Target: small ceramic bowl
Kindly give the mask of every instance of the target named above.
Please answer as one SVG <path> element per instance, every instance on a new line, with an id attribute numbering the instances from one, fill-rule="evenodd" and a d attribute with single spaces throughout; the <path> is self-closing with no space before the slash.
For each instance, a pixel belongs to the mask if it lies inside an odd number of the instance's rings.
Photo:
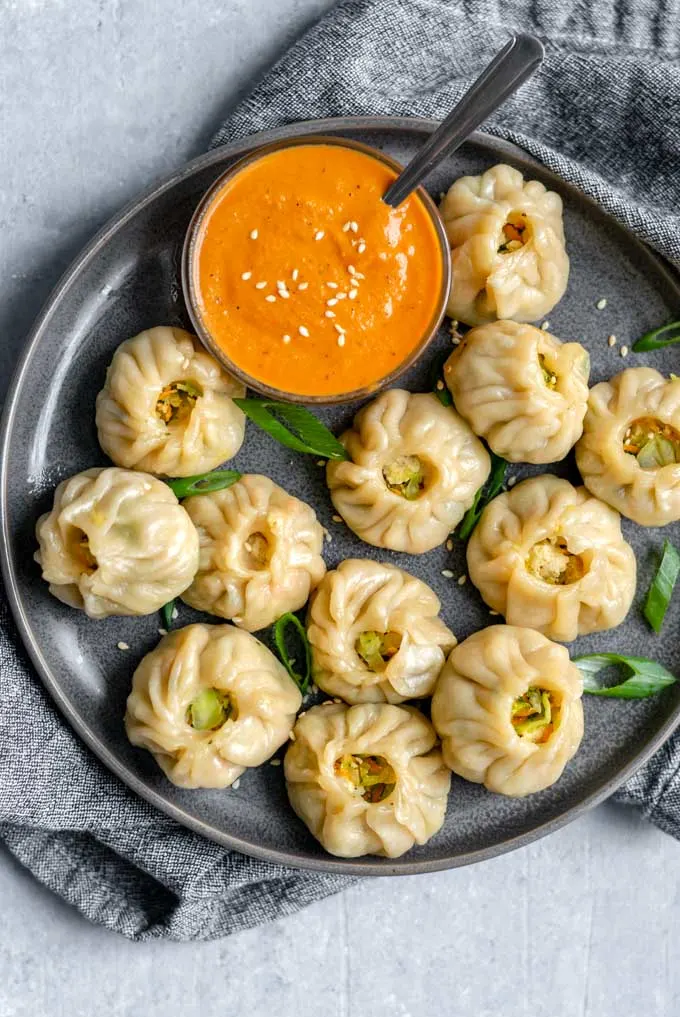
<path id="1" fill-rule="evenodd" d="M 451 282 L 451 253 L 444 226 L 435 203 L 421 186 L 414 192 L 421 200 L 431 219 L 440 247 L 442 266 L 442 279 L 433 314 L 420 340 L 403 361 L 390 373 L 368 386 L 344 393 L 318 396 L 290 392 L 269 386 L 246 372 L 228 356 L 213 338 L 204 321 L 201 310 L 197 280 L 198 253 L 200 249 L 201 229 L 205 217 L 224 185 L 247 165 L 272 152 L 297 145 L 323 144 L 355 149 L 372 157 L 398 173 L 403 169 L 401 165 L 380 151 L 362 143 L 344 138 L 318 135 L 309 137 L 285 139 L 259 148 L 234 164 L 219 176 L 201 200 L 192 217 L 185 239 L 182 258 L 182 282 L 185 301 L 194 328 L 203 345 L 224 368 L 254 391 L 275 400 L 308 404 L 342 404 L 366 397 L 394 383 L 421 355 L 436 335 L 445 313 Z"/>

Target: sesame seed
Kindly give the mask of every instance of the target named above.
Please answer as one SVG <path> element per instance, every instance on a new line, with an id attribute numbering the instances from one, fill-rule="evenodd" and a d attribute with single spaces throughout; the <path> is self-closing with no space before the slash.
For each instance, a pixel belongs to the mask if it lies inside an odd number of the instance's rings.
<path id="1" fill-rule="evenodd" d="M 518 477 L 514 476 L 511 476 L 508 480 L 508 488 L 510 488 L 514 486 L 517 482 Z"/>
<path id="2" fill-rule="evenodd" d="M 628 357 L 627 356 L 629 351 L 627 346 L 623 345 L 620 349 L 620 354 L 622 358 Z"/>
<path id="3" fill-rule="evenodd" d="M 547 320 L 542 323 L 541 328 L 542 330 L 546 331 L 548 330 L 550 326 L 550 322 Z"/>
<path id="4" fill-rule="evenodd" d="M 337 344 L 340 348 L 344 346 L 346 341 L 345 336 L 345 335 L 340 334 L 337 340 Z"/>
<path id="5" fill-rule="evenodd" d="M 325 236 L 325 232 L 322 230 L 318 230 L 315 234 L 315 239 L 316 241 L 320 241 Z"/>
<path id="6" fill-rule="evenodd" d="M 366 249 L 366 245 L 363 241 L 358 244 L 357 250 L 359 254 L 363 254 Z"/>
<path id="7" fill-rule="evenodd" d="M 237 790 L 240 785 L 240 778 L 238 778 L 233 782 L 232 786 L 234 790 Z"/>
<path id="8" fill-rule="evenodd" d="M 172 613 L 171 617 L 173 621 L 177 619 L 179 615 L 178 607 L 174 607 Z"/>
<path id="9" fill-rule="evenodd" d="M 365 279 L 365 275 L 361 272 L 355 271 L 354 275 L 355 281 L 360 281 Z"/>
<path id="10" fill-rule="evenodd" d="M 280 297 L 284 299 L 288 299 L 290 298 L 290 294 L 288 290 L 282 290 L 278 291 Z"/>
<path id="11" fill-rule="evenodd" d="M 466 582 L 468 577 L 464 574 L 458 578 L 457 582 L 459 586 L 463 586 Z"/>
<path id="12" fill-rule="evenodd" d="M 616 343 L 617 342 L 617 338 L 614 334 L 610 334 L 612 335 L 609 335 L 607 340 L 609 347 L 613 347 Z"/>
<path id="13" fill-rule="evenodd" d="M 130 649 L 129 644 L 125 643 L 127 642 L 119 641 L 117 644 L 118 649 L 122 651 L 126 651 Z"/>
<path id="14" fill-rule="evenodd" d="M 286 283 L 282 280 L 277 280 L 276 285 L 278 290 L 279 289 L 286 289 Z"/>
<path id="15" fill-rule="evenodd" d="M 326 305 L 329 307 L 332 307 L 336 305 L 338 301 L 337 298 L 331 298 L 326 301 Z"/>
<path id="16" fill-rule="evenodd" d="M 446 550 L 450 552 L 451 551 L 453 550 L 453 540 L 449 538 L 446 542 Z"/>
<path id="17" fill-rule="evenodd" d="M 292 271 L 291 276 L 291 277 L 293 281 L 297 281 L 299 275 L 299 271 L 297 268 Z"/>
<path id="18" fill-rule="evenodd" d="M 332 281 L 328 281 L 327 283 L 326 281 L 326 286 L 332 289 L 336 289 L 338 288 L 338 284 Z"/>
<path id="19" fill-rule="evenodd" d="M 338 292 L 337 295 L 336 299 L 339 301 L 345 299 L 347 295 L 345 292 Z"/>
<path id="20" fill-rule="evenodd" d="M 321 459 L 316 461 L 316 465 L 320 467 L 322 467 L 326 465 L 326 461 L 325 459 Z"/>
<path id="21" fill-rule="evenodd" d="M 255 288 L 259 290 L 263 289 L 267 286 L 267 282 L 265 281 L 260 281 L 255 284 Z"/>
<path id="22" fill-rule="evenodd" d="M 328 543 L 332 542 L 333 539 L 331 534 L 327 531 L 324 531 L 325 538 Z"/>
<path id="23" fill-rule="evenodd" d="M 298 330 L 299 334 L 304 337 L 309 337 L 309 330 L 303 325 L 299 325 Z"/>
<path id="24" fill-rule="evenodd" d="M 284 334 L 282 338 L 283 343 L 285 344 L 289 344 L 291 340 L 291 336 L 288 334 Z"/>
<path id="25" fill-rule="evenodd" d="M 266 302 L 276 302 L 276 296 L 272 294 L 270 294 L 265 297 Z"/>
<path id="26" fill-rule="evenodd" d="M 350 231 L 351 227 L 351 223 L 352 222 L 348 221 L 343 225 L 342 230 L 343 232 L 347 232 Z"/>
<path id="27" fill-rule="evenodd" d="M 350 228 L 352 232 L 357 233 L 359 228 L 357 223 L 355 222 L 357 221 L 351 221 L 350 224 Z"/>
<path id="28" fill-rule="evenodd" d="M 259 234 L 257 229 L 253 229 L 250 233 L 250 239 L 255 240 L 257 239 Z"/>
<path id="29" fill-rule="evenodd" d="M 273 759 L 271 760 L 270 761 L 270 765 L 275 767 L 281 765 L 281 760 L 279 759 Z"/>
<path id="30" fill-rule="evenodd" d="M 607 306 L 607 302 L 606 298 L 602 298 L 596 302 L 596 309 L 598 310 L 602 310 Z"/>
<path id="31" fill-rule="evenodd" d="M 500 613 L 494 610 L 489 610 L 489 615 L 492 616 L 498 616 L 499 614 Z"/>
<path id="32" fill-rule="evenodd" d="M 158 632 L 161 636 L 165 636 L 168 634 L 168 630 L 164 628 L 158 628 Z"/>
<path id="33" fill-rule="evenodd" d="M 350 264 L 347 266 L 347 270 L 350 275 L 354 275 L 356 274 L 356 270 L 354 266 Z"/>
<path id="34" fill-rule="evenodd" d="M 252 276 L 252 272 L 250 271 L 246 271 L 241 274 L 241 279 L 245 281 L 249 280 Z"/>
<path id="35" fill-rule="evenodd" d="M 358 289 L 354 288 L 349 291 L 348 295 L 350 300 L 355 300 L 358 294 Z"/>
<path id="36" fill-rule="evenodd" d="M 307 289 L 309 284 L 306 282 L 302 282 L 297 286 L 298 291 L 303 291 Z"/>
<path id="37" fill-rule="evenodd" d="M 333 514 L 332 517 L 332 521 L 338 523 L 344 522 L 341 516 L 337 514 Z"/>
<path id="38" fill-rule="evenodd" d="M 335 312 L 328 310 L 325 313 L 325 317 L 331 319 L 336 317 Z"/>
<path id="39" fill-rule="evenodd" d="M 334 327 L 340 334 L 341 334 L 345 332 L 346 330 L 341 326 L 335 322 Z"/>
<path id="40" fill-rule="evenodd" d="M 450 578 L 449 579 L 453 578 L 454 574 L 451 570 L 447 569 L 443 569 L 442 571 L 441 569 L 441 575 L 446 578 Z"/>
<path id="41" fill-rule="evenodd" d="M 437 381 L 436 386 L 437 390 L 439 391 L 443 391 L 444 389 L 444 383 L 441 379 Z"/>

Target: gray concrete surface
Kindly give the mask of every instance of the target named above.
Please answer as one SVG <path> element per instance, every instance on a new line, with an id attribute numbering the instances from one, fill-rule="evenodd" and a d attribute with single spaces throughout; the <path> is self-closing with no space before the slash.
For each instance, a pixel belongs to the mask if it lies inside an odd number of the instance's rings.
<path id="1" fill-rule="evenodd" d="M 429 876 L 367 882 L 284 921 L 213 944 L 133 944 L 86 923 L 0 851 L 0 1017 L 165 1017 L 169 1014 L 206 1017 L 432 1017 L 679 1017 L 680 977 L 675 961 L 679 928 L 680 845 L 622 809 L 607 804 L 551 838 L 478 867 Z M 58 275 L 88 236 L 122 203 L 201 148 L 234 98 L 307 23 L 332 4 L 328 0 L 17 0 L 0 0 L 0 384 L 4 387 L 16 346 Z"/>

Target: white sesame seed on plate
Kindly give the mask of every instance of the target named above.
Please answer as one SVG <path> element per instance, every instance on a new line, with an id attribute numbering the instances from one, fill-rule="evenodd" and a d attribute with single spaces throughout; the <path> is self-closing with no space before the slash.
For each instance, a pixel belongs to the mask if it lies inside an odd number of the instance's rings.
<path id="1" fill-rule="evenodd" d="M 623 345 L 620 349 L 620 356 L 624 358 L 627 357 L 629 351 L 627 346 Z"/>
<path id="2" fill-rule="evenodd" d="M 443 391 L 444 389 L 444 382 L 440 379 L 436 382 L 436 387 L 438 391 Z"/>
<path id="3" fill-rule="evenodd" d="M 174 607 L 172 613 L 171 617 L 173 621 L 177 619 L 179 615 L 178 607 Z"/>
<path id="4" fill-rule="evenodd" d="M 303 291 L 307 289 L 309 284 L 306 282 L 302 282 L 297 286 L 298 291 Z"/>
<path id="5" fill-rule="evenodd" d="M 234 790 L 237 790 L 240 785 L 240 778 L 238 778 L 233 782 L 232 786 Z"/>
<path id="6" fill-rule="evenodd" d="M 541 328 L 542 330 L 546 331 L 548 330 L 550 326 L 550 322 L 547 320 L 542 323 Z"/>
<path id="7" fill-rule="evenodd" d="M 270 761 L 270 765 L 275 767 L 281 765 L 281 760 L 279 759 L 273 759 L 271 760 Z"/>
<path id="8" fill-rule="evenodd" d="M 117 644 L 118 649 L 122 651 L 126 651 L 130 649 L 129 644 L 125 643 L 127 642 L 119 641 Z"/>
<path id="9" fill-rule="evenodd" d="M 596 309 L 598 310 L 602 310 L 607 306 L 607 302 L 606 298 L 602 298 L 596 302 Z"/>
<path id="10" fill-rule="evenodd" d="M 494 610 L 489 610 L 489 615 L 492 616 L 498 616 L 499 614 L 500 613 Z"/>
<path id="11" fill-rule="evenodd" d="M 342 517 L 341 516 L 337 514 L 333 514 L 332 517 L 332 521 L 338 523 L 342 523 L 343 521 Z"/>
<path id="12" fill-rule="evenodd" d="M 335 298 L 329 298 L 326 302 L 327 307 L 332 307 L 336 305 L 339 299 Z"/>
<path id="13" fill-rule="evenodd" d="M 326 286 L 332 289 L 338 289 L 338 284 L 332 281 L 326 281 Z"/>
<path id="14" fill-rule="evenodd" d="M 272 294 L 270 294 L 265 297 L 266 302 L 276 302 L 276 296 Z"/>
<path id="15" fill-rule="evenodd" d="M 467 581 L 467 576 L 464 574 L 458 578 L 457 582 L 459 586 L 463 586 Z"/>
<path id="16" fill-rule="evenodd" d="M 358 289 L 354 288 L 349 291 L 348 296 L 350 300 L 355 300 L 358 294 Z"/>
<path id="17" fill-rule="evenodd" d="M 446 542 L 446 550 L 450 552 L 451 551 L 453 550 L 453 540 L 449 538 Z"/>
<path id="18" fill-rule="evenodd" d="M 316 465 L 320 467 L 324 467 L 326 465 L 326 461 L 325 459 L 321 459 L 316 461 Z"/>
<path id="19" fill-rule="evenodd" d="M 245 281 L 249 280 L 252 276 L 252 272 L 250 271 L 246 271 L 241 274 L 241 279 Z"/>
<path id="20" fill-rule="evenodd" d="M 288 334 L 284 334 L 282 338 L 283 343 L 285 344 L 289 344 L 291 340 L 291 336 Z"/>
<path id="21" fill-rule="evenodd" d="M 257 229 L 253 229 L 250 233 L 250 239 L 255 240 L 257 239 L 259 234 Z"/>
<path id="22" fill-rule="evenodd" d="M 158 628 L 158 632 L 161 636 L 165 636 L 168 634 L 168 630 L 164 628 Z"/>
<path id="23" fill-rule="evenodd" d="M 339 335 L 337 340 L 337 344 L 340 348 L 344 346 L 346 341 L 345 336 L 346 335 L 343 334 Z"/>
<path id="24" fill-rule="evenodd" d="M 268 282 L 264 281 L 260 281 L 255 284 L 255 288 L 259 290 L 262 289 L 266 288 Z"/>
<path id="25" fill-rule="evenodd" d="M 510 488 L 514 486 L 517 482 L 518 477 L 514 476 L 511 476 L 508 480 L 507 486 Z"/>
<path id="26" fill-rule="evenodd" d="M 449 579 L 453 578 L 454 574 L 451 570 L 447 569 L 443 569 L 442 571 L 441 569 L 441 575 L 446 578 L 450 578 Z"/>
<path id="27" fill-rule="evenodd" d="M 617 338 L 614 334 L 610 334 L 612 335 L 609 335 L 607 340 L 609 347 L 613 347 L 616 343 L 617 342 Z"/>
<path id="28" fill-rule="evenodd" d="M 318 230 L 315 234 L 315 240 L 320 241 L 325 235 L 325 231 L 323 230 Z"/>
<path id="29" fill-rule="evenodd" d="M 328 310 L 323 313 L 325 313 L 325 317 L 331 319 L 336 317 L 335 312 L 331 311 L 332 310 Z"/>
<path id="30" fill-rule="evenodd" d="M 309 330 L 303 325 L 299 325 L 298 330 L 299 334 L 304 337 L 309 337 Z"/>

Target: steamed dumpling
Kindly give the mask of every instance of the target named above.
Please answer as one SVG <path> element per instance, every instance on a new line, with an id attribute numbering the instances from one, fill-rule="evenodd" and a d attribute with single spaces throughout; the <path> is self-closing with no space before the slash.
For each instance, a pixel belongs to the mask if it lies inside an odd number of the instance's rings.
<path id="1" fill-rule="evenodd" d="M 312 652 L 314 680 L 321 689 L 350 703 L 383 702 L 400 703 L 408 699 L 430 696 L 448 653 L 456 643 L 455 637 L 439 617 L 441 604 L 437 596 L 425 583 L 396 567 L 374 561 L 349 559 L 341 562 L 337 569 L 326 574 L 313 597 L 308 615 L 308 636 Z"/>
<path id="2" fill-rule="evenodd" d="M 669 380 L 652 368 L 638 367 L 625 370 L 606 382 L 599 383 L 591 389 L 583 436 L 576 446 L 577 464 L 587 489 L 641 526 L 663 526 L 680 520 L 680 378 L 673 377 Z"/>
<path id="3" fill-rule="evenodd" d="M 484 484 L 491 469 L 487 451 L 458 414 L 431 394 L 414 394 L 394 388 L 383 393 L 359 411 L 351 428 L 340 437 L 350 457 L 348 461 L 329 461 L 327 468 L 327 480 L 334 506 L 350 528 L 364 541 L 372 545 L 413 554 L 424 553 L 443 543 L 473 502 L 476 491 Z"/>
<path id="4" fill-rule="evenodd" d="M 144 615 L 152 613 L 183 592 L 191 583 L 199 563 L 198 536 L 187 513 L 166 484 L 147 474 L 112 467 L 88 469 L 62 482 L 56 489 L 52 510 L 38 520 L 36 531 L 39 547 L 35 555 L 52 594 L 64 603 L 82 610 L 93 619 L 112 615 Z"/>
<path id="5" fill-rule="evenodd" d="M 295 683 L 272 653 L 252 635 L 228 625 L 193 624 L 167 634 L 142 660 L 134 674 L 125 717 L 127 736 L 133 744 L 151 752 L 171 783 L 186 788 L 228 788 L 247 768 L 264 764 L 288 738 L 302 697 Z"/>
<path id="6" fill-rule="evenodd" d="M 571 642 L 578 636 L 615 627 L 624 620 L 634 597 L 636 581 L 636 558 L 632 549 L 622 536 L 618 513 L 580 487 L 575 489 L 567 480 L 545 475 L 526 480 L 492 500 L 485 510 L 468 543 L 467 561 L 470 578 L 490 607 L 504 616 L 509 623 L 530 626 L 552 639 Z"/>
<path id="7" fill-rule="evenodd" d="M 579 343 L 562 343 L 545 330 L 507 320 L 492 323 L 472 329 L 447 360 L 444 375 L 458 411 L 468 422 L 475 434 L 484 438 L 496 454 L 512 462 L 551 463 L 563 459 L 581 435 L 588 397 L 589 355 Z"/>
<path id="8" fill-rule="evenodd" d="M 301 609 L 327 570 L 322 555 L 324 532 L 312 508 L 288 493 L 264 475 L 244 475 L 237 483 L 226 489 L 185 499 L 184 505 L 200 536 L 200 564 L 194 581 L 181 598 L 192 607 L 225 618 L 250 631 L 257 631 L 271 624 L 284 613 Z"/>
<path id="9" fill-rule="evenodd" d="M 582 682 L 579 670 L 570 660 L 566 649 L 530 628 L 496 625 L 476 632 L 453 650 L 441 674 L 432 702 L 432 721 L 441 739 L 444 760 L 455 773 L 472 782 L 484 784 L 490 791 L 511 796 L 522 796 L 543 790 L 556 782 L 579 747 L 583 735 Z"/>
<path id="10" fill-rule="evenodd" d="M 536 321 L 550 312 L 564 294 L 568 282 L 569 262 L 565 247 L 561 198 L 538 181 L 525 181 L 521 173 L 508 165 L 498 164 L 479 176 L 467 176 L 456 180 L 442 201 L 440 209 L 452 250 L 452 286 L 447 310 L 452 317 L 470 325 L 478 325 L 498 319 L 511 319 L 522 322 Z"/>
<path id="11" fill-rule="evenodd" d="M 284 763 L 288 796 L 294 810 L 328 852 L 344 858 L 371 854 L 397 858 L 416 844 L 423 845 L 440 829 L 444 820 L 451 775 L 443 764 L 432 725 L 415 708 L 384 704 L 362 704 L 349 707 L 328 702 L 299 716 Z"/>
<path id="12" fill-rule="evenodd" d="M 231 398 L 245 396 L 245 387 L 231 376 L 207 353 L 200 348 L 193 336 L 179 328 L 160 326 L 145 331 L 120 344 L 107 371 L 105 384 L 96 401 L 96 422 L 100 446 L 114 462 L 121 466 L 173 477 L 189 476 L 211 471 L 237 453 L 244 439 L 245 416 Z"/>

